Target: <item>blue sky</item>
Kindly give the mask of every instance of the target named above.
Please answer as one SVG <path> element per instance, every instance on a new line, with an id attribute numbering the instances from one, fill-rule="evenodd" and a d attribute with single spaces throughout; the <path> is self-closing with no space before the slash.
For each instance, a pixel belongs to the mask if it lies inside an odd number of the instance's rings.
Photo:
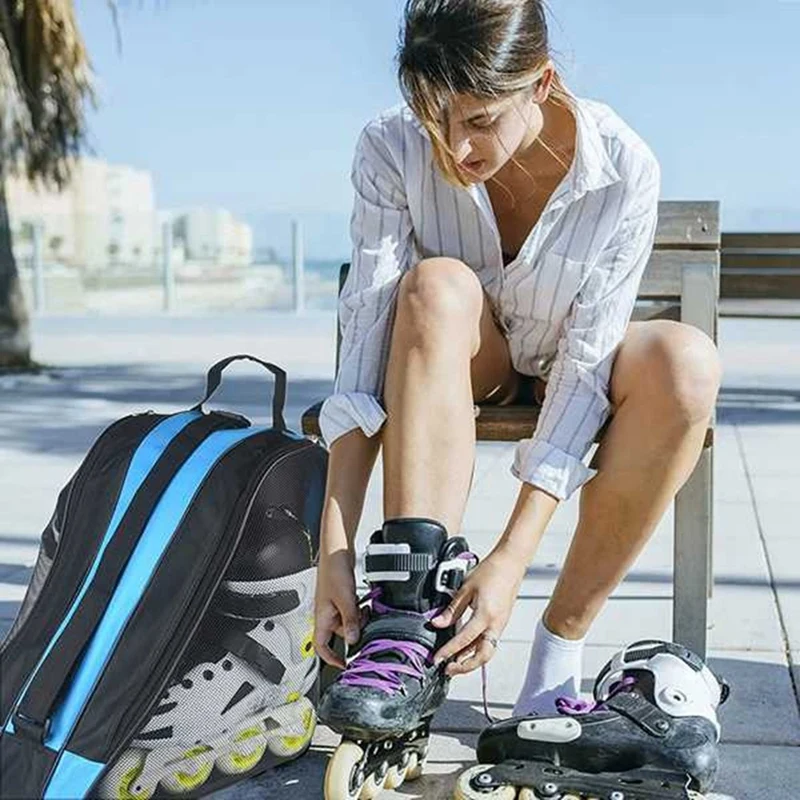
<path id="1" fill-rule="evenodd" d="M 401 100 L 393 68 L 403 0 L 119 0 L 123 51 L 118 51 L 110 14 L 104 1 L 77 0 L 78 17 L 99 81 L 101 107 L 90 115 L 91 139 L 96 155 L 152 171 L 158 207 L 207 205 L 225 207 L 254 225 L 256 243 L 289 252 L 289 221 L 294 214 L 304 221 L 308 257 L 337 259 L 348 255 L 348 223 L 352 194 L 349 172 L 356 136 L 369 117 Z M 669 0 L 549 0 L 552 46 L 568 85 L 578 94 L 607 101 L 646 139 L 661 161 L 664 199 L 721 199 L 724 230 L 800 230 L 800 48 L 800 0 Z"/>

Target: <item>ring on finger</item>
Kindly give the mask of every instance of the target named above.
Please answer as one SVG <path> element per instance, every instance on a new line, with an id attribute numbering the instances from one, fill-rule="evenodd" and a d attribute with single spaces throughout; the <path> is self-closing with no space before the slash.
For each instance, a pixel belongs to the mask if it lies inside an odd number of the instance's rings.
<path id="1" fill-rule="evenodd" d="M 494 649 L 497 649 L 499 642 L 498 638 L 492 633 L 486 630 L 481 636 L 481 638 L 486 640 L 492 645 Z"/>

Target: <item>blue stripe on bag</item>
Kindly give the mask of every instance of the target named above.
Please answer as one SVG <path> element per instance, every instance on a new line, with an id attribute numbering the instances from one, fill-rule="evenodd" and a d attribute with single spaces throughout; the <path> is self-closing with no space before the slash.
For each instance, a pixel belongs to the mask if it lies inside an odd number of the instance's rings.
<path id="1" fill-rule="evenodd" d="M 210 435 L 189 458 L 164 492 L 140 538 L 121 577 L 117 588 L 89 644 L 68 693 L 53 715 L 51 730 L 44 743 L 47 747 L 60 750 L 68 738 L 77 719 L 130 617 L 135 611 L 144 587 L 148 584 L 198 488 L 216 463 L 230 448 L 252 435 L 267 430 L 261 426 L 244 429 L 219 431 Z M 104 766 L 65 751 L 60 758 L 44 796 L 45 800 L 71 800 L 89 789 Z"/>
<path id="2" fill-rule="evenodd" d="M 102 555 L 112 538 L 133 497 L 167 446 L 188 424 L 201 415 L 199 411 L 190 411 L 173 415 L 159 423 L 142 441 L 132 457 L 117 504 L 95 559 L 67 613 L 12 707 L 4 729 L 6 733 L 13 734 L 14 728 L 12 720 L 13 714 L 43 662 L 60 636 L 78 607 L 99 566 Z"/>

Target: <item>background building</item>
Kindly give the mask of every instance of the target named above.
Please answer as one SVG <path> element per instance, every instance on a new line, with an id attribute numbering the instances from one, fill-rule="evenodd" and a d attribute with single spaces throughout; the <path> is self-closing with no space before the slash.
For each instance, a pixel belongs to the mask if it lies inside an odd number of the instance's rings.
<path id="1" fill-rule="evenodd" d="M 42 260 L 49 267 L 59 264 L 89 273 L 108 272 L 122 273 L 162 267 L 162 223 L 172 223 L 174 266 L 193 264 L 200 266 L 250 266 L 253 255 L 253 235 L 251 226 L 234 218 L 228 210 L 219 208 L 197 208 L 157 212 L 152 173 L 125 165 L 110 164 L 100 159 L 82 158 L 76 164 L 70 184 L 61 192 L 33 186 L 24 178 L 8 178 L 6 188 L 15 254 L 21 266 L 29 265 L 33 250 L 33 225 L 43 225 Z"/>
<path id="2" fill-rule="evenodd" d="M 43 261 L 93 271 L 116 265 L 135 267 L 148 266 L 153 263 L 157 238 L 155 200 L 152 176 L 149 172 L 124 165 L 113 165 L 99 159 L 81 158 L 76 163 L 70 184 L 61 192 L 30 184 L 25 178 L 12 177 L 7 180 L 6 188 L 15 255 L 23 265 L 29 260 L 32 252 L 32 225 L 43 225 Z"/>

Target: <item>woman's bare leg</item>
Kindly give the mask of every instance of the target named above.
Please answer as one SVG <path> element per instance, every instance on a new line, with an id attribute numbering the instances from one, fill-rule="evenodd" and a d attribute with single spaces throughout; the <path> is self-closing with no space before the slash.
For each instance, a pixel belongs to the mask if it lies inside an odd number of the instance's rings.
<path id="1" fill-rule="evenodd" d="M 384 389 L 384 402 L 388 417 L 382 430 L 384 517 L 423 516 L 439 520 L 451 535 L 459 531 L 472 479 L 475 457 L 474 401 L 501 396 L 510 390 L 517 375 L 512 367 L 505 337 L 496 327 L 481 284 L 474 272 L 459 260 L 441 257 L 423 260 L 404 276 L 400 284 Z"/>
<path id="2" fill-rule="evenodd" d="M 614 415 L 595 455 L 594 465 L 600 472 L 581 489 L 579 520 L 564 567 L 543 619 L 551 632 L 568 639 L 582 639 L 609 596 L 636 559 L 680 487 L 685 483 L 697 463 L 720 385 L 721 369 L 715 344 L 698 329 L 679 323 L 664 320 L 631 323 L 614 365 L 610 389 Z"/>

